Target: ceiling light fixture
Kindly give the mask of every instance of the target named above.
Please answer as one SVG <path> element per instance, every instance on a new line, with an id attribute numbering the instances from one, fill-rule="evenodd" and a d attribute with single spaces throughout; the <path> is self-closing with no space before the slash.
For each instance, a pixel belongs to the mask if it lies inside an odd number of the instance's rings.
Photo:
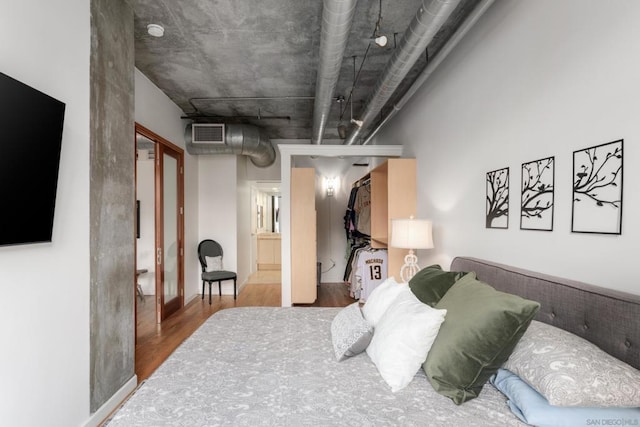
<path id="1" fill-rule="evenodd" d="M 384 47 L 387 45 L 388 39 L 385 35 L 383 35 L 373 38 L 374 41 L 376 45 L 377 45 L 380 47 Z"/>
<path id="2" fill-rule="evenodd" d="M 147 30 L 148 34 L 154 37 L 163 37 L 164 33 L 164 29 L 161 25 L 155 24 L 151 24 L 147 25 Z"/>

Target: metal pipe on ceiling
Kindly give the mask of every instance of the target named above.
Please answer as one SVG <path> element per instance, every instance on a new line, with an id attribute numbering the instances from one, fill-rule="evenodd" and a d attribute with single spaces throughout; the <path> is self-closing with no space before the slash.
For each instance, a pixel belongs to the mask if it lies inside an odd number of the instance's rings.
<path id="1" fill-rule="evenodd" d="M 329 115 L 346 45 L 353 20 L 357 0 L 324 0 L 323 9 L 323 19 L 321 27 L 320 57 L 316 85 L 316 92 L 314 106 L 312 136 L 312 143 L 321 144 Z"/>
<path id="2" fill-rule="evenodd" d="M 422 3 L 408 27 L 375 86 L 359 119 L 363 124 L 353 127 L 343 144 L 352 145 L 359 139 L 361 132 L 371 125 L 387 102 L 411 69 L 417 60 L 424 52 L 428 45 L 462 0 L 423 0 Z"/>
<path id="3" fill-rule="evenodd" d="M 192 124 L 188 124 L 185 128 L 185 146 L 189 154 L 196 155 L 210 155 L 231 154 L 247 156 L 255 166 L 263 168 L 272 165 L 276 159 L 276 154 L 275 149 L 267 136 L 265 131 L 257 126 L 241 124 L 229 124 L 225 125 L 224 143 L 220 144 L 208 143 L 200 143 L 194 144 L 192 137 Z"/>
<path id="4" fill-rule="evenodd" d="M 484 0 L 479 3 L 455 32 L 447 41 L 438 53 L 427 65 L 411 86 L 398 102 L 394 105 L 392 110 L 388 114 L 364 140 L 362 145 L 368 144 L 376 135 L 404 106 L 413 97 L 417 91 L 458 44 L 486 11 L 496 0 Z"/>

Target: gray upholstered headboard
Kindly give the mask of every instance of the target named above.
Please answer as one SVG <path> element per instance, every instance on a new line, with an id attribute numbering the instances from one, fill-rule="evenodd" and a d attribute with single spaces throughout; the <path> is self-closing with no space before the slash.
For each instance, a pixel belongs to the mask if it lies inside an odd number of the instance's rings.
<path id="1" fill-rule="evenodd" d="M 595 344 L 608 353 L 640 370 L 640 295 L 635 295 L 542 274 L 474 258 L 458 257 L 453 260 L 450 270 L 455 271 L 475 272 L 478 279 L 489 284 L 500 291 L 511 293 L 541 303 L 541 308 L 535 319 L 571 332 L 582 337 Z"/>

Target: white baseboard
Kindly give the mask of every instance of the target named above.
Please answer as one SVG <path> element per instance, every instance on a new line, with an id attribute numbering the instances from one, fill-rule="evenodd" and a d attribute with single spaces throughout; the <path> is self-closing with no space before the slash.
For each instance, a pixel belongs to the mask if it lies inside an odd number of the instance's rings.
<path id="1" fill-rule="evenodd" d="M 84 425 L 84 427 L 96 427 L 102 424 L 111 413 L 134 391 L 137 386 L 137 376 L 133 374 L 133 377 L 128 381 L 106 402 L 98 410 L 92 414 L 88 421 Z"/>

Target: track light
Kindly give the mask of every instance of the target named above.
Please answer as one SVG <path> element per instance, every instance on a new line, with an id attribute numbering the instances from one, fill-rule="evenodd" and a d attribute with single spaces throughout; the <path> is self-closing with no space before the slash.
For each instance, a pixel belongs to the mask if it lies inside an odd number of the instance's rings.
<path id="1" fill-rule="evenodd" d="M 148 34 L 154 37 L 162 37 L 164 34 L 164 29 L 161 25 L 155 24 L 148 24 L 147 27 Z"/>
<path id="2" fill-rule="evenodd" d="M 376 45 L 377 45 L 380 47 L 384 47 L 387 45 L 388 39 L 385 35 L 383 35 L 373 38 L 374 41 Z"/>
<path id="3" fill-rule="evenodd" d="M 345 124 L 341 123 L 337 126 L 337 131 L 340 138 L 341 139 L 345 139 L 347 135 L 347 127 Z"/>

